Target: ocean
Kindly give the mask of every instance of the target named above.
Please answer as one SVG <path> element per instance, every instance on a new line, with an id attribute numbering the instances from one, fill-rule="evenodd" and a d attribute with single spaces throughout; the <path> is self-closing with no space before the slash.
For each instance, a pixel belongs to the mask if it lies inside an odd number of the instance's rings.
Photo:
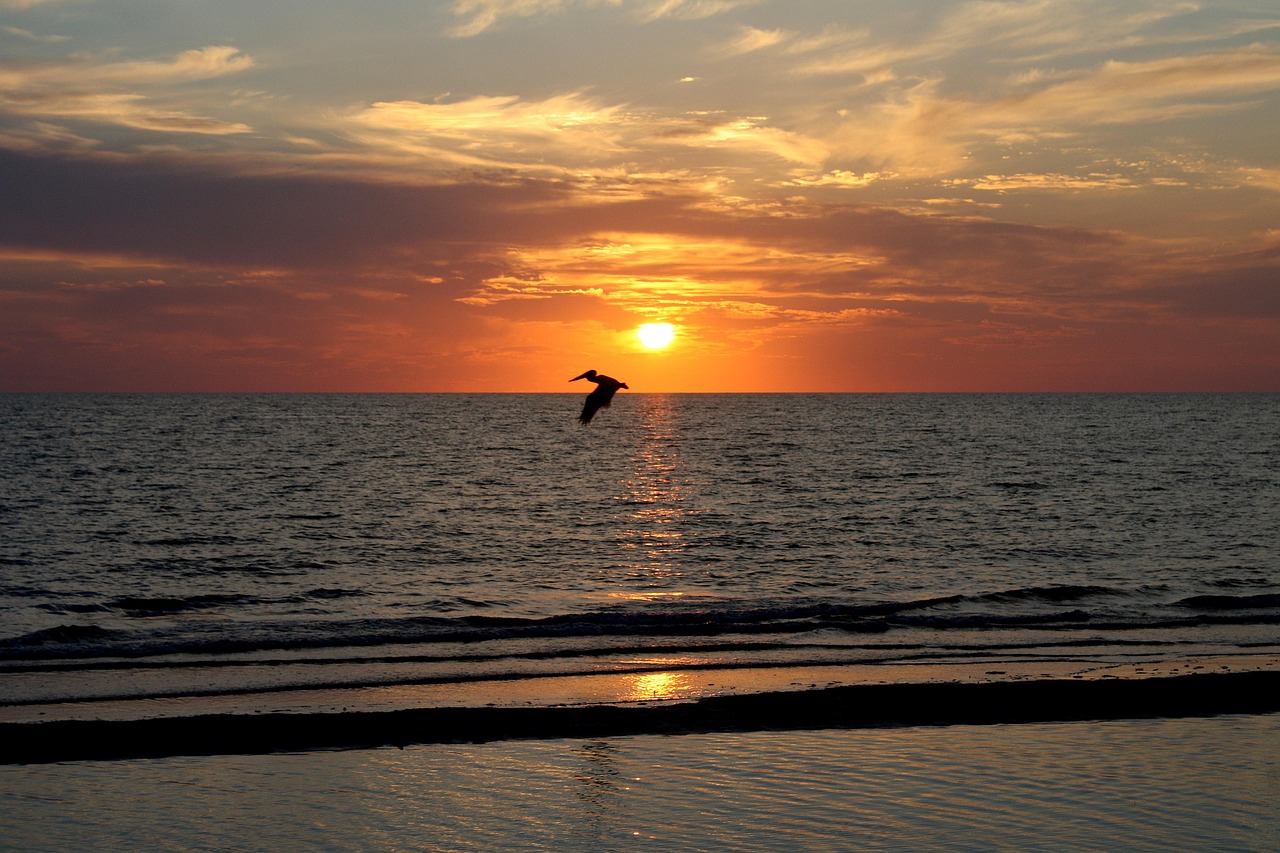
<path id="1" fill-rule="evenodd" d="M 203 710 L 247 711 L 444 704 L 646 702 L 773 688 L 794 689 L 968 667 L 985 678 L 1037 666 L 1104 672 L 1196 657 L 1217 660 L 1280 652 L 1280 394 L 649 394 L 624 391 L 589 426 L 576 423 L 581 394 L 232 395 L 0 395 L 0 716 L 5 721 L 156 716 Z"/>

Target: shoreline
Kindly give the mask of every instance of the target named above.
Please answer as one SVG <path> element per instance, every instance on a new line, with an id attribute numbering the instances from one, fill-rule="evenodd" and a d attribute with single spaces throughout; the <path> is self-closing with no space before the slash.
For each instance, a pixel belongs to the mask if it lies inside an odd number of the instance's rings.
<path id="1" fill-rule="evenodd" d="M 288 713 L 293 714 L 338 713 L 350 709 L 382 712 L 423 708 L 515 706 L 524 707 L 665 703 L 744 694 L 804 690 L 843 686 L 925 682 L 990 682 L 1016 680 L 1147 678 L 1207 672 L 1243 672 L 1280 668 L 1280 650 L 1273 646 L 1263 650 L 1193 654 L 1163 659 L 1138 656 L 1128 660 L 1116 655 L 1094 658 L 981 659 L 929 658 L 888 662 L 756 662 L 733 665 L 693 664 L 678 658 L 653 658 L 643 666 L 628 666 L 593 672 L 539 673 L 513 677 L 481 675 L 462 678 L 410 677 L 343 685 L 305 684 L 235 688 L 172 689 L 172 681 L 153 681 L 135 695 L 101 695 L 79 683 L 79 695 L 23 699 L 11 675 L 0 675 L 0 688 L 10 688 L 10 700 L 0 703 L 0 723 L 44 723 L 60 720 L 125 720 L 234 714 Z M 41 681 L 41 673 L 16 676 Z M 49 693 L 47 684 L 40 683 L 41 692 Z"/>
<path id="2" fill-rule="evenodd" d="M 597 738 L 636 735 L 795 730 L 924 727 L 1280 713 L 1280 669 L 1229 672 L 1156 673 L 1094 677 L 870 683 L 623 704 L 420 707 L 380 710 L 197 714 L 136 719 L 74 719 L 0 723 L 0 764 L 41 764 L 70 761 L 113 760 L 225 754 L 261 754 L 530 739 Z"/>

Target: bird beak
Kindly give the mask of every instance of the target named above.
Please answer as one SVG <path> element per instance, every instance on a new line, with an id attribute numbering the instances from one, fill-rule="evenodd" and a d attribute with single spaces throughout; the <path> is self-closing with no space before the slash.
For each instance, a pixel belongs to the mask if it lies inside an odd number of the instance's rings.
<path id="1" fill-rule="evenodd" d="M 570 382 L 577 381 L 584 378 L 588 375 L 589 371 L 569 380 Z"/>

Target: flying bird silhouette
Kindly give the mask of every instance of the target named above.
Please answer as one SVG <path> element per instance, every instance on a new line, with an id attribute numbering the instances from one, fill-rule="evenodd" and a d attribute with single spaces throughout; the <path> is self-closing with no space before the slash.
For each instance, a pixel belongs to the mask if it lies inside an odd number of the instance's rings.
<path id="1" fill-rule="evenodd" d="M 596 388 L 587 396 L 581 413 L 578 419 L 581 424 L 585 425 L 589 423 L 599 409 L 609 407 L 612 399 L 617 390 L 621 388 L 628 388 L 627 384 L 610 377 L 598 374 L 596 370 L 588 370 L 582 374 L 568 381 L 572 382 L 585 379 L 596 384 Z"/>

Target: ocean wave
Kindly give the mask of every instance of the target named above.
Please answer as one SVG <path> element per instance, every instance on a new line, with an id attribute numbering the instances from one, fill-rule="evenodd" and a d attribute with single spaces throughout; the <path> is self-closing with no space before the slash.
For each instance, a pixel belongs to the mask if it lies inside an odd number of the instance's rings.
<path id="1" fill-rule="evenodd" d="M 332 587 L 318 587 L 301 594 L 268 598 L 245 594 L 199 594 L 188 596 L 129 596 L 97 602 L 46 602 L 35 606 L 43 611 L 61 614 L 118 613 L 133 618 L 152 618 L 219 609 L 231 611 L 276 604 L 303 604 L 334 601 L 343 599 L 367 597 L 369 593 L 363 590 Z M 437 605 L 446 606 L 448 602 L 438 601 Z"/>
<path id="2" fill-rule="evenodd" d="M 50 602 L 35 605 L 39 609 L 47 612 L 64 615 L 96 613 L 111 613 L 111 608 L 101 603 L 69 603 L 65 604 Z"/>
<path id="3" fill-rule="evenodd" d="M 137 620 L 132 627 L 105 629 L 92 623 L 64 625 L 0 641 L 0 660 L 108 657 L 140 658 L 179 654 L 204 655 L 244 654 L 272 650 L 314 650 L 415 644 L 474 643 L 511 640 L 532 641 L 598 637 L 617 644 L 627 637 L 795 636 L 828 632 L 846 636 L 920 631 L 1037 629 L 1065 634 L 1079 630 L 1114 631 L 1221 624 L 1275 625 L 1280 621 L 1280 595 L 1193 596 L 1168 607 L 1144 591 L 1126 591 L 1108 587 L 1066 585 L 1009 589 L 979 594 L 878 601 L 792 600 L 611 608 L 538 617 L 476 613 L 444 615 L 451 602 L 433 602 L 414 616 L 313 619 L 306 611 L 241 621 L 218 611 L 248 604 L 246 596 L 206 595 L 172 598 L 120 598 L 107 603 L 113 612 Z M 315 588 L 305 597 L 317 601 L 364 595 L 359 589 Z M 183 619 L 147 627 L 153 617 L 178 615 Z M 100 614 L 85 611 L 88 620 Z"/>
<path id="4" fill-rule="evenodd" d="M 281 600 L 293 602 L 324 601 L 351 598 L 367 597 L 369 593 L 363 590 L 340 588 L 321 587 L 312 589 L 302 595 L 289 597 Z"/>
<path id="5" fill-rule="evenodd" d="M 993 628 L 1023 626 L 1058 626 L 1092 621 L 1093 617 L 1087 611 L 1077 609 L 1059 612 L 1035 614 L 1010 614 L 1000 615 L 982 614 L 943 616 L 902 616 L 898 621 L 904 624 L 938 629 L 957 628 Z"/>
<path id="6" fill-rule="evenodd" d="M 1245 610 L 1280 608 L 1280 593 L 1265 593 L 1259 594 L 1234 596 L 1230 595 L 1198 595 L 1185 598 L 1177 602 L 1177 606 L 1187 608 L 1212 611 Z"/>
<path id="7" fill-rule="evenodd" d="M 237 605 L 253 599 L 252 596 L 236 594 L 203 594 L 186 597 L 125 597 L 106 602 L 105 607 L 114 610 L 121 611 L 130 616 L 143 617 L 163 616 L 192 611 Z"/>
<path id="8" fill-rule="evenodd" d="M 69 647 L 82 646 L 88 644 L 103 644 L 119 633 L 94 625 L 67 624 L 39 630 L 0 642 L 0 648 L 12 648 L 18 650 L 27 647 L 56 644 Z"/>
<path id="9" fill-rule="evenodd" d="M 1081 600 L 1095 597 L 1128 595 L 1127 591 L 1104 586 L 1092 585 L 1053 585 L 1009 589 L 1003 591 L 975 596 L 969 596 L 970 601 L 1015 602 L 1022 601 L 1056 603 Z"/>
<path id="10" fill-rule="evenodd" d="M 994 481 L 989 483 L 989 487 L 1013 490 L 1015 489 L 1036 490 L 1048 489 L 1048 485 L 1035 481 Z"/>
<path id="11" fill-rule="evenodd" d="M 235 541 L 233 537 L 222 535 L 201 535 L 193 536 L 160 537 L 138 541 L 134 544 L 146 546 L 169 548 L 180 548 L 198 546 L 225 545 Z"/>

